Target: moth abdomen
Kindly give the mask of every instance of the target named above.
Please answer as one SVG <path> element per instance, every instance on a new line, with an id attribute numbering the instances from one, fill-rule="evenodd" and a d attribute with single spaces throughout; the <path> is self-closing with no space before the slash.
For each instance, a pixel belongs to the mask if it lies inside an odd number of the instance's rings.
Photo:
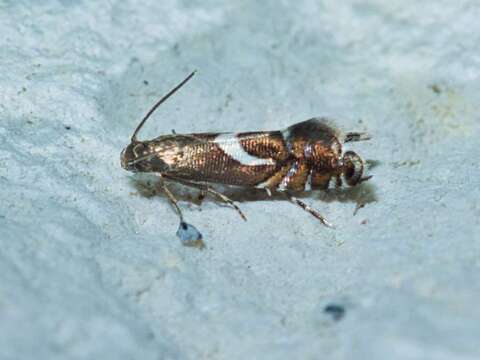
<path id="1" fill-rule="evenodd" d="M 365 140 L 369 137 L 362 133 L 348 133 L 344 135 L 332 125 L 330 120 L 320 118 L 314 118 L 293 125 L 281 132 L 289 157 L 282 165 L 278 173 L 256 186 L 266 188 L 270 191 L 308 191 L 317 189 L 324 190 L 328 188 L 333 180 L 335 187 L 342 186 L 342 176 L 348 185 L 353 186 L 364 180 L 363 175 L 363 160 L 355 152 L 348 152 L 342 156 L 343 142 Z"/>

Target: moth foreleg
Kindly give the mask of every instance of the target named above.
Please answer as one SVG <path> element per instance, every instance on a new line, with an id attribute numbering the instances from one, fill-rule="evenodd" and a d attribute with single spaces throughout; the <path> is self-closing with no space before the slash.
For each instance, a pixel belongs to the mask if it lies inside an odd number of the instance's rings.
<path id="1" fill-rule="evenodd" d="M 176 234 L 180 239 L 185 246 L 196 247 L 202 250 L 205 246 L 202 239 L 203 237 L 201 233 L 192 225 L 184 221 L 183 215 L 181 210 L 178 205 L 178 201 L 173 194 L 168 188 L 163 179 L 161 174 L 160 179 L 159 185 L 161 189 L 166 195 L 172 205 L 175 209 L 180 219 L 179 227 Z"/>
<path id="2" fill-rule="evenodd" d="M 321 221 L 322 224 L 328 227 L 333 228 L 334 228 L 334 225 L 329 222 L 315 209 L 305 203 L 296 197 L 288 193 L 286 193 L 286 194 L 290 201 L 299 206 L 304 210 L 308 212 L 316 218 Z"/>
<path id="3" fill-rule="evenodd" d="M 178 205 L 178 201 L 173 194 L 168 188 L 162 178 L 160 178 L 160 182 L 159 184 L 161 188 L 161 189 L 166 195 L 179 217 L 181 223 L 184 223 L 183 213 Z"/>

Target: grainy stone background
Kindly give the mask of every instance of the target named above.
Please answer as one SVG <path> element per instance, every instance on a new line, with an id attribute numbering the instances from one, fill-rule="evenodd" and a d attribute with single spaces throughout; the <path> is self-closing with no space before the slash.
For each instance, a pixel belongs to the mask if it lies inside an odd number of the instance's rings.
<path id="1" fill-rule="evenodd" d="M 478 359 L 480 323 L 479 296 L 479 150 L 480 4 L 475 0 L 307 1 L 98 1 L 0 1 L 0 359 Z M 231 131 L 277 129 L 314 116 L 329 115 L 342 129 L 370 131 L 373 141 L 355 144 L 355 150 L 376 162 L 371 182 L 353 191 L 305 197 L 338 227 L 332 232 L 286 201 L 243 199 L 240 204 L 250 220 L 245 224 L 233 210 L 209 200 L 200 206 L 182 201 L 187 220 L 202 230 L 207 247 L 204 251 L 183 247 L 176 236 L 177 218 L 163 196 L 155 196 L 150 186 L 152 177 L 136 177 L 120 169 L 119 155 L 139 120 L 153 102 L 194 68 L 198 76 L 158 111 L 141 134 L 146 138 L 169 132 Z M 342 307 L 345 311 L 336 322 L 334 314 L 323 311 L 327 305 Z M 177 188 L 185 201 L 196 193 Z M 367 203 L 353 216 L 356 202 Z"/>

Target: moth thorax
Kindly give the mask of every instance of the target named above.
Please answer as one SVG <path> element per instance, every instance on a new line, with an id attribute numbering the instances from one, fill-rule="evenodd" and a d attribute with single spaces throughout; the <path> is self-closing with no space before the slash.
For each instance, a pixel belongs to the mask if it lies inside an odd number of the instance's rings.
<path id="1" fill-rule="evenodd" d="M 361 182 L 363 174 L 364 168 L 364 164 L 362 159 L 359 155 L 352 151 L 347 151 L 342 158 L 342 170 L 346 183 L 350 186 L 354 186 Z"/>

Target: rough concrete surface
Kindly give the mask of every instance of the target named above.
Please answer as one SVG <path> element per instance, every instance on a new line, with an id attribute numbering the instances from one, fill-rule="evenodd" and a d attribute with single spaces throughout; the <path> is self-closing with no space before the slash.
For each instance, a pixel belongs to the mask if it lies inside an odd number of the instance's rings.
<path id="1" fill-rule="evenodd" d="M 266 1 L 70 1 L 4 1 L 0 1 L 0 359 L 480 359 L 479 260 L 480 177 L 478 167 L 479 152 L 480 4 L 476 0 Z M 303 200 L 316 207 L 338 228 L 331 231 L 286 200 L 236 196 L 249 221 L 244 223 L 233 210 L 210 199 L 200 205 L 187 201 L 198 193 L 176 186 L 187 220 L 203 233 L 206 249 L 186 248 L 175 235 L 179 221 L 165 198 L 151 189 L 155 177 L 133 175 L 120 168 L 119 155 L 141 117 L 155 100 L 195 68 L 199 71 L 193 80 L 157 112 L 142 131 L 142 139 L 169 132 L 236 131 L 279 129 L 314 116 L 330 116 L 344 130 L 369 131 L 374 139 L 352 146 L 373 164 L 371 181 L 354 190 L 306 195 Z M 366 204 L 354 215 L 356 203 Z"/>

